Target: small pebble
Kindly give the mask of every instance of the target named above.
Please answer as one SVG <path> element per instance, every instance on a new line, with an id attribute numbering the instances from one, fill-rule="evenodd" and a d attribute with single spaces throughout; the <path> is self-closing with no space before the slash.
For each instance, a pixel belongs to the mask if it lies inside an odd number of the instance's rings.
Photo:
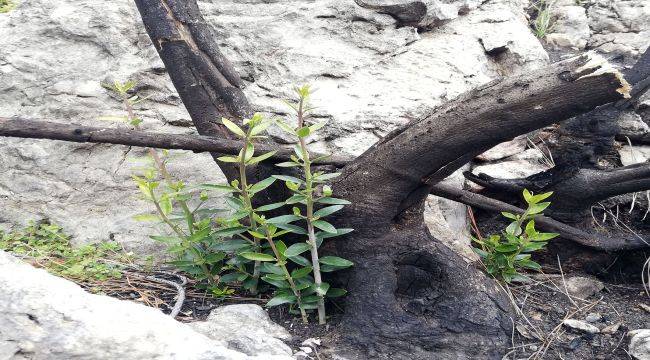
<path id="1" fill-rule="evenodd" d="M 570 328 L 586 333 L 591 334 L 599 333 L 601 331 L 597 327 L 586 322 L 578 320 L 572 319 L 567 319 L 563 321 L 563 325 Z"/>
<path id="2" fill-rule="evenodd" d="M 602 316 L 598 313 L 590 313 L 586 316 L 585 320 L 590 323 L 600 322 L 602 320 Z"/>

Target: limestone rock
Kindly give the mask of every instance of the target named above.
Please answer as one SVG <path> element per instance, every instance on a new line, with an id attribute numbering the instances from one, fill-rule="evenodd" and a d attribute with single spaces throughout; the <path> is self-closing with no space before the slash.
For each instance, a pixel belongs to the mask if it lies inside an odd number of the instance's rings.
<path id="1" fill-rule="evenodd" d="M 478 256 L 471 250 L 471 238 L 469 228 L 470 227 L 466 205 L 446 199 L 435 196 L 429 196 L 425 204 L 424 221 L 432 235 L 443 243 L 468 260 L 477 260 Z M 465 181 L 462 172 L 468 169 L 467 165 L 454 173 L 443 181 L 446 185 L 450 185 L 458 188 L 462 188 Z"/>
<path id="2" fill-rule="evenodd" d="M 551 8 L 551 15 L 555 17 L 555 21 L 552 24 L 550 33 L 544 38 L 548 43 L 558 47 L 568 47 L 577 50 L 583 50 L 587 44 L 590 37 L 589 21 L 587 17 L 587 13 L 585 8 L 577 4 L 575 0 L 563 0 L 552 3 Z"/>
<path id="3" fill-rule="evenodd" d="M 633 145 L 631 146 L 627 145 L 623 145 L 618 151 L 621 161 L 624 166 L 640 163 L 646 162 L 650 160 L 650 146 L 644 145 Z"/>
<path id="4" fill-rule="evenodd" d="M 268 314 L 260 306 L 252 304 L 239 304 L 220 307 L 211 312 L 206 321 L 191 323 L 190 325 L 198 332 L 227 345 L 230 348 L 251 355 L 263 353 L 290 356 L 293 351 L 281 340 L 290 340 L 291 336 L 285 329 L 271 321 Z"/>
<path id="5" fill-rule="evenodd" d="M 233 334 L 224 332 L 221 338 L 215 335 L 213 340 L 195 331 L 189 326 L 178 322 L 156 309 L 132 302 L 87 293 L 74 283 L 54 276 L 41 269 L 37 269 L 0 250 L 0 351 L 0 359 L 41 359 L 45 360 L 92 359 L 120 360 L 161 359 L 196 360 L 275 359 L 292 359 L 278 350 L 272 351 L 268 348 L 249 354 L 231 349 L 226 340 Z"/>
<path id="6" fill-rule="evenodd" d="M 586 277 L 574 276 L 576 277 L 570 277 L 566 279 L 566 289 L 569 295 L 582 299 L 586 299 L 604 289 L 604 284 L 600 281 L 594 278 Z"/>
<path id="7" fill-rule="evenodd" d="M 589 25 L 592 34 L 588 44 L 589 48 L 594 48 L 603 52 L 620 54 L 628 56 L 634 56 L 644 51 L 648 45 L 647 39 L 650 38 L 650 2 L 643 0 L 622 0 L 618 1 L 604 0 L 591 1 L 588 11 Z"/>
<path id="8" fill-rule="evenodd" d="M 650 360 L 650 329 L 641 329 L 628 332 L 631 337 L 628 353 L 638 360 Z"/>
<path id="9" fill-rule="evenodd" d="M 591 334 L 595 334 L 600 332 L 599 328 L 586 322 L 578 320 L 572 319 L 566 319 L 561 323 L 565 326 L 578 331 Z"/>
<path id="10" fill-rule="evenodd" d="M 510 141 L 502 143 L 479 155 L 476 159 L 483 161 L 494 161 L 509 157 L 517 154 L 523 152 L 526 148 L 527 138 L 524 136 L 520 136 Z"/>

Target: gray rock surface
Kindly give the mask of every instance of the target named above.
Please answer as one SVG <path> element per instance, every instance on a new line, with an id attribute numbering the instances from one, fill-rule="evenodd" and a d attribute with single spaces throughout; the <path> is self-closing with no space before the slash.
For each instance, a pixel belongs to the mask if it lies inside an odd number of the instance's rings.
<path id="1" fill-rule="evenodd" d="M 650 360 L 650 329 L 640 329 L 638 330 L 630 331 L 628 335 L 631 337 L 629 347 L 629 354 L 635 358 L 639 360 Z"/>
<path id="2" fill-rule="evenodd" d="M 74 283 L 54 276 L 41 269 L 37 269 L 0 250 L 0 343 L 0 359 L 17 359 L 56 360 L 85 359 L 89 360 L 106 359 L 136 360 L 147 359 L 210 360 L 263 359 L 292 359 L 284 352 L 287 346 L 280 342 L 257 348 L 246 354 L 231 347 L 232 334 L 224 327 L 221 334 L 211 333 L 212 339 L 173 319 L 156 309 L 132 302 L 87 293 Z M 256 332 L 258 339 L 272 338 L 280 331 L 274 330 L 273 334 L 266 334 L 267 326 L 260 328 L 249 322 L 242 321 L 242 327 L 238 332 Z M 235 321 L 237 315 L 232 314 L 231 321 Z"/>
<path id="3" fill-rule="evenodd" d="M 584 321 L 577 320 L 573 319 L 566 319 L 561 323 L 566 327 L 582 332 L 591 334 L 595 334 L 600 332 L 599 328 L 595 326 Z"/>
<path id="4" fill-rule="evenodd" d="M 330 0 L 312 1 L 216 0 L 199 2 L 205 16 L 215 27 L 225 54 L 232 60 L 245 81 L 245 91 L 257 110 L 282 116 L 288 111 L 279 99 L 290 97 L 293 84 L 311 83 L 317 90 L 313 98 L 318 116 L 331 122 L 321 136 L 313 139 L 314 150 L 359 154 L 388 132 L 469 89 L 497 77 L 545 65 L 549 57 L 530 31 L 520 2 L 504 0 L 486 2 L 470 1 L 444 24 L 419 32 L 411 26 L 400 26 L 392 16 L 359 7 L 352 0 Z M 147 130 L 186 133 L 192 133 L 191 124 L 145 32 L 132 1 L 58 0 L 21 1 L 16 9 L 0 17 L 0 116 L 20 115 L 61 121 L 98 125 L 98 116 L 123 114 L 119 102 L 100 86 L 100 81 L 133 79 L 139 81 L 141 94 L 152 97 L 137 108 Z M 116 146 L 73 144 L 47 141 L 1 139 L 0 150 L 0 227 L 46 217 L 63 226 L 79 243 L 113 238 L 142 253 L 151 253 L 153 244 L 146 237 L 156 230 L 132 220 L 131 216 L 149 208 L 137 198 L 137 191 L 129 178 L 135 166 L 128 158 L 144 155 L 142 150 Z M 188 182 L 218 182 L 222 177 L 207 155 L 188 154 L 170 165 L 172 172 Z"/>
<path id="5" fill-rule="evenodd" d="M 565 282 L 567 292 L 572 296 L 582 299 L 586 299 L 592 296 L 600 291 L 604 288 L 604 284 L 600 281 L 594 278 L 588 277 L 575 276 L 567 278 Z"/>
<path id="6" fill-rule="evenodd" d="M 255 355 L 261 353 L 290 356 L 293 351 L 281 340 L 290 340 L 291 336 L 284 328 L 271 321 L 267 312 L 258 305 L 250 304 L 239 304 L 220 307 L 211 312 L 206 321 L 191 323 L 190 325 L 198 332 L 225 344 L 230 348 L 244 353 L 248 355 Z"/>
<path id="7" fill-rule="evenodd" d="M 620 54 L 629 57 L 637 55 L 647 48 L 650 35 L 650 3 L 645 0 L 557 0 L 551 4 L 551 12 L 553 19 L 549 33 L 546 38 L 547 42 L 556 47 L 580 50 L 587 48 L 594 49 L 606 53 Z"/>

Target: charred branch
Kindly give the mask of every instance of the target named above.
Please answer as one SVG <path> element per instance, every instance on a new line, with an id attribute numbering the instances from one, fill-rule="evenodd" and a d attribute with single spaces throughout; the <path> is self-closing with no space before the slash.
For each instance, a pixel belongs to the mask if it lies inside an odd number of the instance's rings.
<path id="1" fill-rule="evenodd" d="M 641 238 L 634 236 L 627 238 L 608 236 L 604 234 L 592 234 L 578 228 L 565 224 L 547 216 L 539 216 L 535 218 L 536 224 L 543 230 L 560 234 L 561 238 L 566 239 L 596 250 L 607 251 L 611 251 L 630 250 L 650 247 L 650 243 Z M 519 214 L 523 214 L 525 210 L 513 205 L 478 194 L 469 191 L 458 189 L 442 184 L 434 186 L 431 193 L 435 195 L 488 211 L 500 212 L 504 211 Z"/>
<path id="2" fill-rule="evenodd" d="M 59 123 L 21 118 L 0 118 L 0 136 L 24 138 L 59 140 L 83 143 L 102 143 L 165 149 L 175 149 L 190 150 L 196 152 L 211 152 L 237 155 L 242 146 L 241 141 L 197 135 L 158 133 L 136 130 L 113 128 L 105 128 Z M 277 151 L 269 160 L 288 160 L 293 153 L 292 149 L 260 144 L 256 147 L 256 155 L 272 151 Z M 318 164 L 328 164 L 341 167 L 351 160 L 343 156 L 329 155 L 324 160 L 319 160 Z M 324 156 L 324 154 L 314 154 L 314 157 Z"/>

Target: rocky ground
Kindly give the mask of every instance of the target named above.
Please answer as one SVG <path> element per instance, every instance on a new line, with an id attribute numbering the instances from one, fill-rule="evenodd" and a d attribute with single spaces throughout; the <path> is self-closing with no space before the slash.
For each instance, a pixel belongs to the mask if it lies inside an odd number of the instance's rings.
<path id="1" fill-rule="evenodd" d="M 467 90 L 498 77 L 537 68 L 570 55 L 589 50 L 598 51 L 622 67 L 630 65 L 650 40 L 650 4 L 643 0 L 556 0 L 548 9 L 553 19 L 544 39 L 535 38 L 529 22 L 539 11 L 527 0 L 463 1 L 462 11 L 455 2 L 444 1 L 438 20 L 417 27 L 404 26 L 391 16 L 359 7 L 352 0 L 286 1 L 199 0 L 204 15 L 217 30 L 219 44 L 245 80 L 245 92 L 257 110 L 272 115 L 286 115 L 281 99 L 290 96 L 291 86 L 309 82 L 319 89 L 314 98 L 318 117 L 329 120 L 329 127 L 311 144 L 315 150 L 360 154 L 386 133 Z M 194 134 L 187 114 L 145 32 L 133 1 L 19 1 L 16 9 L 0 16 L 0 116 L 21 115 L 73 123 L 109 125 L 98 117 L 122 114 L 121 103 L 100 85 L 104 81 L 136 79 L 138 93 L 150 98 L 136 109 L 146 130 Z M 190 296 L 181 313 L 182 320 L 201 320 L 197 325 L 184 326 L 148 308 L 83 293 L 73 285 L 18 263 L 6 254 L 0 254 L 0 358 L 29 358 L 30 354 L 65 344 L 68 353 L 50 354 L 52 359 L 76 355 L 111 354 L 127 360 L 179 353 L 183 359 L 203 359 L 217 352 L 228 358 L 290 358 L 297 350 L 314 357 L 336 350 L 336 342 L 324 340 L 322 327 L 305 327 L 281 310 L 271 312 L 272 318 L 294 336 L 272 324 L 260 308 L 253 305 L 213 312 L 217 302 Z M 132 220 L 132 216 L 147 210 L 130 178 L 144 150 L 119 146 L 59 143 L 50 141 L 0 139 L 0 226 L 9 227 L 44 217 L 63 226 L 78 243 L 115 240 L 141 254 L 162 253 L 147 236 L 159 231 Z M 569 292 L 572 277 L 589 275 L 571 272 L 563 281 L 557 268 L 548 268 L 549 275 L 510 289 L 514 301 L 521 310 L 507 358 L 607 359 L 650 358 L 650 316 L 647 297 L 638 279 L 605 283 L 590 294 Z M 545 150 L 555 129 L 551 128 L 496 146 L 463 169 L 503 178 L 523 177 L 548 169 L 553 163 Z M 467 207 L 431 196 L 427 204 L 427 223 L 434 235 L 471 260 Z M 176 152 L 181 158 L 171 164 L 172 174 L 191 183 L 218 182 L 223 178 L 208 155 Z M 631 133 L 650 134 L 650 95 L 645 94 L 638 108 L 622 115 L 618 123 Z M 650 147 L 621 143 L 614 164 L 623 165 L 650 160 Z M 163 302 L 148 304 L 166 310 L 172 304 L 175 292 L 150 290 Z M 649 206 L 641 193 L 633 216 L 641 219 Z M 470 186 L 458 172 L 446 180 L 455 186 Z M 110 294 L 123 299 L 143 294 L 127 291 Z M 260 322 L 265 323 L 264 334 L 247 333 Z M 252 326 L 220 328 L 215 325 L 234 322 Z M 98 318 L 99 308 L 121 316 Z M 35 301 L 51 293 L 51 304 Z M 133 344 L 134 348 L 115 349 L 115 344 Z M 272 134 L 280 141 L 288 142 L 279 132 Z M 52 335 L 72 331 L 70 336 Z"/>

